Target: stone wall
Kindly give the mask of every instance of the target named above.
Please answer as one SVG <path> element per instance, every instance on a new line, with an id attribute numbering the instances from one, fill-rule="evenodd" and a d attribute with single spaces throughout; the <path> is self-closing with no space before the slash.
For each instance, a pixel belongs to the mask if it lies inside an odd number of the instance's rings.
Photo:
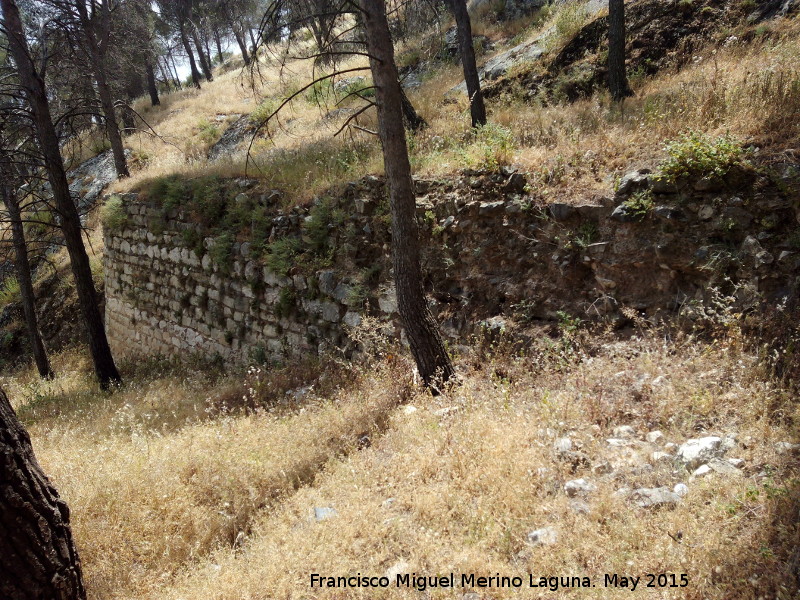
<path id="1" fill-rule="evenodd" d="M 197 351 L 236 360 L 260 357 L 274 359 L 305 353 L 317 353 L 327 345 L 346 346 L 346 327 L 356 327 L 362 319 L 350 286 L 341 280 L 331 268 L 311 274 L 277 275 L 250 255 L 250 243 L 234 243 L 231 263 L 227 269 L 213 262 L 208 251 L 201 256 L 186 246 L 182 232 L 197 226 L 176 211 L 168 215 L 165 230 L 153 233 L 152 223 L 159 223 L 165 218 L 160 207 L 138 202 L 135 195 L 126 195 L 123 206 L 127 219 L 124 228 L 106 235 L 105 273 L 106 323 L 112 350 L 118 354 L 167 354 Z M 376 289 L 371 290 L 388 324 L 396 309 L 393 291 L 387 288 L 382 293 Z M 298 214 L 287 216 L 291 228 L 300 231 Z M 215 240 L 207 237 L 204 241 L 205 250 L 212 248 Z"/>
<path id="2" fill-rule="evenodd" d="M 761 304 L 796 295 L 799 264 L 796 202 L 769 179 L 754 177 L 733 183 L 700 181 L 665 188 L 644 171 L 626 176 L 614 198 L 596 196 L 574 203 L 543 203 L 528 193 L 524 176 L 510 172 L 467 171 L 455 180 L 416 182 L 426 284 L 433 310 L 446 336 L 458 341 L 485 324 L 506 326 L 558 319 L 564 313 L 584 319 L 605 318 L 621 326 L 634 315 L 700 320 L 713 318 L 723 297 L 731 310 L 754 310 Z M 213 261 L 215 238 L 205 237 L 199 249 L 186 242 L 198 227 L 192 216 L 129 195 L 124 197 L 125 224 L 106 234 L 106 320 L 112 348 L 117 354 L 144 354 L 198 351 L 232 359 L 280 359 L 329 347 L 350 348 L 348 330 L 361 322 L 364 313 L 378 317 L 392 334 L 401 335 L 392 285 L 386 192 L 382 180 L 370 176 L 343 189 L 331 201 L 339 219 L 328 224 L 325 253 L 314 254 L 309 224 L 315 205 L 284 211 L 274 206 L 270 242 L 295 239 L 297 255 L 284 273 L 274 273 L 248 240 L 234 243 L 224 266 Z M 242 180 L 243 198 L 269 204 L 277 194 L 257 194 Z M 643 207 L 629 201 L 634 194 L 648 198 Z"/>

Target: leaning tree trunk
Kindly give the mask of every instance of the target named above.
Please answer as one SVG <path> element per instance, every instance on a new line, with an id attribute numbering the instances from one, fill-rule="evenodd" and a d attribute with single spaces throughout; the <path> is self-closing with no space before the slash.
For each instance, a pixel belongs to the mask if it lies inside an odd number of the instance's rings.
<path id="1" fill-rule="evenodd" d="M 389 188 L 392 220 L 392 243 L 394 276 L 399 310 L 420 375 L 427 386 L 435 386 L 436 382 L 449 380 L 454 374 L 453 366 L 438 330 L 437 325 L 428 307 L 423 289 L 420 259 L 420 246 L 416 216 L 416 205 L 402 117 L 402 96 L 384 4 L 383 0 L 360 0 L 364 20 L 371 71 L 376 88 L 380 139 L 382 143 L 386 177 Z"/>
<path id="2" fill-rule="evenodd" d="M 151 106 L 156 106 L 160 105 L 160 100 L 158 92 L 153 64 L 148 60 L 145 66 L 148 91 L 151 101 Z"/>
<path id="3" fill-rule="evenodd" d="M 627 79 L 625 61 L 625 40 L 626 36 L 625 27 L 624 0 L 609 0 L 608 59 L 609 81 L 609 88 L 613 101 L 619 102 L 632 95 Z"/>
<path id="4" fill-rule="evenodd" d="M 84 30 L 85 41 L 88 47 L 88 53 L 104 117 L 106 134 L 111 146 L 116 171 L 119 178 L 128 177 L 129 172 L 113 98 L 107 75 L 104 46 L 95 36 L 95 25 L 89 15 L 85 3 L 80 2 L 76 3 L 81 24 Z M 100 18 L 100 23 L 110 28 L 110 16 L 104 11 Z"/>
<path id="5" fill-rule="evenodd" d="M 487 124 L 487 116 L 479 78 L 472 36 L 471 23 L 465 0 L 450 0 L 457 27 L 460 54 L 470 105 L 471 120 L 473 128 Z"/>
<path id="6" fill-rule="evenodd" d="M 119 383 L 121 379 L 114 362 L 108 342 L 92 276 L 88 254 L 83 244 L 80 217 L 71 195 L 60 151 L 59 139 L 54 126 L 44 81 L 35 69 L 26 40 L 19 11 L 15 0 L 0 0 L 3 13 L 3 25 L 9 44 L 9 49 L 16 65 L 21 85 L 25 91 L 33 118 L 37 138 L 39 142 L 53 196 L 59 215 L 61 229 L 70 260 L 80 307 L 87 330 L 90 350 L 96 374 L 102 387 L 106 388 L 112 383 Z"/>
<path id="7" fill-rule="evenodd" d="M 95 71 L 97 86 L 106 125 L 105 129 L 111 145 L 117 176 L 121 178 L 129 176 L 129 172 L 118 121 L 116 115 L 114 103 L 109 85 L 106 78 L 104 69 L 101 57 L 95 58 L 101 63 L 95 67 Z"/>
<path id="8" fill-rule="evenodd" d="M 190 66 L 192 80 L 194 85 L 197 89 L 201 89 L 200 78 L 201 80 L 201 75 L 197 68 L 195 59 L 185 28 L 185 24 L 181 23 L 179 26 L 179 32 L 181 41 L 185 51 L 186 51 Z"/>
<path id="9" fill-rule="evenodd" d="M 238 46 L 239 46 L 242 57 L 245 65 L 250 65 L 250 58 L 244 38 L 241 32 L 237 27 L 236 24 L 232 25 L 232 30 Z"/>
<path id="10" fill-rule="evenodd" d="M 416 132 L 424 128 L 428 125 L 424 118 L 419 115 L 401 85 L 400 87 L 402 96 L 401 99 L 404 121 L 406 125 L 411 131 Z"/>
<path id="11" fill-rule="evenodd" d="M 4 172 L 2 177 L 7 178 L 7 182 L 2 184 L 2 195 L 9 217 L 15 254 L 15 268 L 17 279 L 19 284 L 24 316 L 34 359 L 40 376 L 44 379 L 52 379 L 54 375 L 43 341 L 38 324 L 35 306 L 35 296 L 32 281 L 32 277 L 19 202 L 14 191 L 9 187 L 11 179 Z"/>
<path id="12" fill-rule="evenodd" d="M 190 36 L 197 50 L 199 60 L 203 74 L 206 80 L 210 82 L 213 81 L 213 76 L 209 59 L 206 57 L 205 52 L 194 25 L 190 23 L 189 27 L 191 28 Z"/>
<path id="13" fill-rule="evenodd" d="M 86 598 L 80 562 L 70 529 L 68 507 L 44 474 L 35 457 L 28 434 L 19 421 L 4 392 L 0 389 L 0 596 L 5 600 L 82 600 Z"/>

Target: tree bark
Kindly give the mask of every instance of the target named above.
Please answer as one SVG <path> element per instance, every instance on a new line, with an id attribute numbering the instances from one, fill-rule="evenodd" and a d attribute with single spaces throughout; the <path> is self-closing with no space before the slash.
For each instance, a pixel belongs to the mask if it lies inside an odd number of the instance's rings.
<path id="1" fill-rule="evenodd" d="M 246 27 L 252 44 L 251 51 L 251 56 L 255 56 L 257 52 L 257 42 L 254 34 L 253 29 L 249 21 L 246 21 Z"/>
<path id="2" fill-rule="evenodd" d="M 613 100 L 618 103 L 633 94 L 629 86 L 626 73 L 625 58 L 625 42 L 626 38 L 625 27 L 624 0 L 609 0 L 608 60 L 609 82 L 609 89 Z"/>
<path id="3" fill-rule="evenodd" d="M 206 80 L 210 82 L 213 81 L 213 75 L 211 70 L 210 61 L 206 56 L 202 45 L 194 25 L 190 23 L 189 27 L 191 30 L 190 34 L 197 50 L 199 60 L 203 74 Z"/>
<path id="4" fill-rule="evenodd" d="M 17 67 L 21 85 L 25 91 L 32 114 L 36 133 L 40 146 L 60 221 L 60 225 L 68 252 L 80 306 L 87 330 L 95 371 L 101 386 L 106 389 L 110 384 L 121 381 L 109 347 L 93 281 L 88 254 L 83 244 L 80 217 L 71 195 L 60 151 L 59 139 L 53 123 L 44 81 L 34 66 L 25 36 L 16 0 L 0 0 L 3 13 L 3 24 L 9 43 L 9 49 Z"/>
<path id="5" fill-rule="evenodd" d="M 401 98 L 404 121 L 406 125 L 411 131 L 416 132 L 428 126 L 427 122 L 419 115 L 411 102 L 408 98 L 401 84 L 400 88 L 402 96 Z"/>
<path id="6" fill-rule="evenodd" d="M 481 89 L 472 37 L 471 23 L 465 0 L 449 0 L 456 21 L 460 54 L 470 105 L 472 127 L 484 126 L 487 122 L 485 105 Z"/>
<path id="7" fill-rule="evenodd" d="M 126 177 L 130 176 L 119 126 L 116 116 L 115 108 L 109 85 L 105 75 L 105 70 L 101 63 L 95 69 L 96 79 L 98 91 L 105 120 L 105 129 L 111 145 L 115 168 L 118 178 Z"/>
<path id="8" fill-rule="evenodd" d="M 158 92 L 153 64 L 149 60 L 145 65 L 146 71 L 147 85 L 152 107 L 160 105 L 160 100 Z"/>
<path id="9" fill-rule="evenodd" d="M 0 389 L 0 596 L 5 600 L 84 600 L 86 596 L 79 557 L 72 536 L 69 521 L 69 509 L 43 472 L 34 454 L 28 434 L 19 421 L 4 392 Z"/>
<path id="10" fill-rule="evenodd" d="M 250 57 L 247 48 L 246 43 L 240 30 L 233 23 L 232 28 L 233 33 L 241 52 L 243 60 L 246 66 L 250 64 Z"/>
<path id="11" fill-rule="evenodd" d="M 52 379 L 54 375 L 43 341 L 38 325 L 35 304 L 35 296 L 33 287 L 31 270 L 25 238 L 20 206 L 16 194 L 11 186 L 12 179 L 7 172 L 3 172 L 2 195 L 9 217 L 12 234 L 12 242 L 15 252 L 15 266 L 16 276 L 19 284 L 24 316 L 34 359 L 40 376 L 44 379 Z"/>
<path id="12" fill-rule="evenodd" d="M 454 369 L 426 300 L 422 284 L 419 239 L 416 215 L 416 204 L 404 130 L 402 122 L 402 94 L 383 0 L 360 0 L 364 21 L 371 69 L 376 89 L 380 139 L 382 143 L 386 177 L 389 188 L 392 220 L 392 242 L 394 275 L 399 311 L 420 376 L 426 385 L 435 389 L 439 383 L 446 381 L 454 375 Z"/>
<path id="13" fill-rule="evenodd" d="M 172 91 L 173 86 L 174 82 L 171 71 L 169 68 L 168 59 L 165 55 L 162 57 L 157 57 L 156 62 L 165 86 L 165 88 L 168 93 Z M 180 88 L 175 87 L 176 90 Z"/>
<path id="14" fill-rule="evenodd" d="M 221 38 L 218 27 L 214 26 L 213 32 L 215 44 L 218 55 L 218 61 L 221 66 L 224 60 L 223 53 L 221 42 Z"/>
<path id="15" fill-rule="evenodd" d="M 171 50 L 168 53 L 172 69 L 171 70 L 171 75 L 176 89 L 181 90 L 184 88 L 180 79 L 174 55 Z M 169 68 L 170 64 L 167 65 Z"/>
<path id="16" fill-rule="evenodd" d="M 189 40 L 184 23 L 179 23 L 179 33 L 181 41 L 188 58 L 190 66 L 192 80 L 194 85 L 197 89 L 201 89 L 200 78 L 201 80 L 201 75 L 197 68 L 196 63 Z"/>
<path id="17" fill-rule="evenodd" d="M 103 46 L 104 42 L 97 39 L 94 30 L 94 24 L 90 18 L 84 0 L 77 0 L 76 5 L 83 30 L 88 55 L 97 86 L 97 90 L 104 116 L 106 133 L 111 145 L 117 177 L 129 177 L 129 172 L 110 86 L 108 82 Z M 107 9 L 107 3 L 103 2 L 100 18 L 106 31 L 110 29 L 110 16 Z"/>

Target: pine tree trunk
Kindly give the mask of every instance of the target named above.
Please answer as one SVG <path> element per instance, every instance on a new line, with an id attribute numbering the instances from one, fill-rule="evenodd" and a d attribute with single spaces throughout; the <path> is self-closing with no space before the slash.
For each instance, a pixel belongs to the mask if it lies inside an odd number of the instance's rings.
<path id="1" fill-rule="evenodd" d="M 10 186 L 11 179 L 7 173 L 3 173 L 3 177 L 6 181 L 2 186 L 3 201 L 8 212 L 12 235 L 12 242 L 15 252 L 15 269 L 20 291 L 26 325 L 34 359 L 40 376 L 44 379 L 52 379 L 54 375 L 39 329 L 35 307 L 35 296 L 32 281 L 32 277 L 20 208 L 18 200 L 14 191 Z"/>
<path id="2" fill-rule="evenodd" d="M 240 51 L 245 65 L 250 65 L 250 58 L 245 41 L 242 34 L 238 28 L 233 24 L 232 28 L 237 44 L 240 48 Z"/>
<path id="3" fill-rule="evenodd" d="M 224 60 L 223 53 L 221 43 L 221 37 L 218 28 L 215 26 L 213 31 L 214 35 L 214 39 L 218 56 L 218 61 L 221 66 Z"/>
<path id="4" fill-rule="evenodd" d="M 609 0 L 608 60 L 609 80 L 609 89 L 613 100 L 619 102 L 632 95 L 627 79 L 625 61 L 625 40 L 626 36 L 625 27 L 624 0 Z"/>
<path id="5" fill-rule="evenodd" d="M 97 90 L 104 116 L 106 133 L 111 145 L 117 176 L 120 178 L 129 176 L 127 162 L 110 86 L 108 82 L 104 54 L 101 44 L 96 37 L 95 30 L 95 25 L 90 18 L 83 1 L 76 4 L 84 33 L 85 42 L 88 47 L 88 53 L 97 86 Z M 106 11 L 101 11 L 101 20 L 110 18 Z M 110 27 L 110 23 L 106 21 L 100 21 L 106 27 Z"/>
<path id="6" fill-rule="evenodd" d="M 166 56 L 162 57 L 158 57 L 156 63 L 161 74 L 165 88 L 168 93 L 172 91 L 174 82 L 168 62 L 168 58 Z M 175 89 L 180 89 L 176 87 Z"/>
<path id="7" fill-rule="evenodd" d="M 203 47 L 197 34 L 196 29 L 193 24 L 190 24 L 191 32 L 191 37 L 197 51 L 199 60 L 204 77 L 208 82 L 213 81 L 213 75 L 211 69 L 210 63 L 205 54 Z"/>
<path id="8" fill-rule="evenodd" d="M 83 241 L 79 214 L 71 196 L 60 150 L 59 140 L 52 119 L 44 81 L 34 67 L 25 36 L 16 0 L 0 0 L 3 11 L 3 25 L 9 40 L 9 49 L 16 65 L 21 84 L 26 93 L 33 117 L 36 134 L 44 161 L 60 221 L 60 225 L 68 252 L 81 311 L 87 330 L 95 371 L 102 387 L 107 388 L 110 384 L 121 381 L 112 356 L 104 328 L 103 318 L 99 308 L 88 256 Z"/>
<path id="9" fill-rule="evenodd" d="M 171 73 L 175 87 L 179 90 L 183 89 L 182 83 L 180 79 L 174 55 L 170 50 L 168 54 L 172 68 Z"/>
<path id="10" fill-rule="evenodd" d="M 156 106 L 160 105 L 160 100 L 156 83 L 154 68 L 151 62 L 146 62 L 146 74 L 148 91 L 150 96 L 152 106 Z"/>
<path id="11" fill-rule="evenodd" d="M 201 89 L 200 78 L 201 80 L 201 75 L 197 68 L 195 59 L 186 31 L 185 24 L 181 23 L 179 26 L 179 32 L 181 41 L 188 58 L 190 66 L 192 80 L 194 85 L 197 89 Z"/>
<path id="12" fill-rule="evenodd" d="M 254 34 L 253 29 L 249 21 L 247 21 L 246 24 L 247 30 L 252 44 L 251 51 L 251 56 L 255 56 L 257 52 L 257 42 Z"/>
<path id="13" fill-rule="evenodd" d="M 0 597 L 4 600 L 82 600 L 86 598 L 80 562 L 70 529 L 68 507 L 44 474 L 35 457 L 28 434 L 19 421 L 4 392 L 0 390 L 0 493 Z"/>
<path id="14" fill-rule="evenodd" d="M 115 108 L 109 85 L 106 79 L 104 69 L 101 64 L 95 67 L 96 80 L 100 99 L 104 115 L 107 135 L 111 145 L 115 168 L 118 177 L 129 177 L 129 172 L 118 122 L 116 116 Z"/>
<path id="15" fill-rule="evenodd" d="M 471 120 L 473 128 L 487 124 L 486 109 L 480 85 L 480 80 L 477 67 L 472 36 L 471 23 L 466 4 L 466 0 L 450 0 L 452 10 L 456 21 L 460 54 L 470 105 Z"/>
<path id="16" fill-rule="evenodd" d="M 426 300 L 422 284 L 418 228 L 416 218 L 416 205 L 402 117 L 402 96 L 384 4 L 383 0 L 360 0 L 364 19 L 371 70 L 376 88 L 380 139 L 383 147 L 385 171 L 390 193 L 394 277 L 400 315 L 420 374 L 425 384 L 434 388 L 454 375 L 454 369 Z"/>
<path id="17" fill-rule="evenodd" d="M 428 126 L 427 122 L 419 115 L 411 102 L 408 98 L 401 84 L 400 88 L 402 96 L 401 98 L 404 121 L 406 125 L 411 131 L 416 132 Z"/>

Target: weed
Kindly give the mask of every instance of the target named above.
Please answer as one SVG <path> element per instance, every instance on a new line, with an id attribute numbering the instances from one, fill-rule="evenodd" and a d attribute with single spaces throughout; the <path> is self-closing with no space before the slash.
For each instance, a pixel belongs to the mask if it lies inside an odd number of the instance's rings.
<path id="1" fill-rule="evenodd" d="M 598 233 L 597 225 L 593 222 L 586 222 L 581 224 L 576 233 L 574 239 L 574 243 L 580 248 L 584 249 L 597 240 Z"/>
<path id="2" fill-rule="evenodd" d="M 643 220 L 650 212 L 654 206 L 654 202 L 652 192 L 649 190 L 642 190 L 635 193 L 623 203 L 626 213 L 632 216 L 637 220 Z"/>
<path id="3" fill-rule="evenodd" d="M 494 123 L 490 123 L 479 127 L 473 133 L 469 144 L 464 147 L 461 152 L 465 163 L 471 167 L 493 170 L 502 165 L 509 164 L 512 160 L 514 149 L 513 132 L 508 128 Z"/>
<path id="4" fill-rule="evenodd" d="M 266 247 L 265 265 L 274 273 L 281 276 L 286 276 L 296 263 L 296 258 L 301 249 L 302 245 L 299 239 L 292 237 L 285 237 L 276 240 Z"/>
<path id="5" fill-rule="evenodd" d="M 215 238 L 209 250 L 209 255 L 213 262 L 218 265 L 223 272 L 228 273 L 232 265 L 233 255 L 233 247 L 234 239 L 232 233 L 225 231 Z"/>
<path id="6" fill-rule="evenodd" d="M 668 156 L 660 165 L 658 178 L 670 182 L 692 177 L 723 178 L 735 168 L 745 166 L 746 162 L 746 153 L 739 141 L 729 135 L 712 138 L 702 133 L 691 131 L 676 139 L 667 143 L 665 149 Z"/>
<path id="7" fill-rule="evenodd" d="M 255 126 L 263 126 L 267 121 L 267 120 L 274 112 L 278 108 L 279 104 L 277 100 L 273 98 L 266 98 L 249 114 L 249 119 Z"/>
<path id="8" fill-rule="evenodd" d="M 14 276 L 8 277 L 4 280 L 0 289 L 0 308 L 10 304 L 19 302 L 21 297 L 20 292 L 20 288 L 18 280 Z"/>
<path id="9" fill-rule="evenodd" d="M 212 145 L 220 138 L 220 132 L 217 125 L 208 121 L 207 119 L 202 119 L 198 124 L 199 133 L 198 136 L 208 147 Z"/>
<path id="10" fill-rule="evenodd" d="M 277 301 L 274 308 L 274 313 L 279 319 L 290 315 L 297 305 L 297 299 L 296 294 L 293 288 L 288 286 L 281 288 Z"/>
<path id="11" fill-rule="evenodd" d="M 100 214 L 101 221 L 105 230 L 109 232 L 117 232 L 125 228 L 128 222 L 128 218 L 123 205 L 123 201 L 120 196 L 115 194 L 110 196 L 102 206 Z"/>

